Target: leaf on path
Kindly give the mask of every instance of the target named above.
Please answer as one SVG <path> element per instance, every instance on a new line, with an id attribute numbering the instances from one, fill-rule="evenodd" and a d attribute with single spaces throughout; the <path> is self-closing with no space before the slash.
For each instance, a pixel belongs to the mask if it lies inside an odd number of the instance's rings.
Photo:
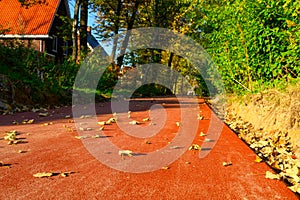
<path id="1" fill-rule="evenodd" d="M 167 170 L 171 168 L 167 166 L 163 166 L 162 169 L 165 170 Z"/>
<path id="2" fill-rule="evenodd" d="M 205 118 L 199 114 L 197 114 L 197 119 L 199 120 L 203 120 Z"/>
<path id="3" fill-rule="evenodd" d="M 142 119 L 143 122 L 149 121 L 151 119 L 147 118 Z"/>
<path id="4" fill-rule="evenodd" d="M 258 163 L 262 162 L 262 159 L 258 156 L 257 155 L 254 161 L 254 162 Z"/>
<path id="5" fill-rule="evenodd" d="M 116 123 L 117 119 L 114 117 L 112 118 L 111 118 L 105 123 L 107 124 Z"/>
<path id="6" fill-rule="evenodd" d="M 122 158 L 122 160 L 124 155 L 127 156 L 131 157 L 133 152 L 129 150 L 119 150 L 118 155 L 120 155 Z"/>
<path id="7" fill-rule="evenodd" d="M 173 149 L 179 149 L 183 147 L 178 146 L 172 146 L 168 148 Z"/>
<path id="8" fill-rule="evenodd" d="M 73 136 L 77 139 L 84 139 L 88 138 L 88 136 Z"/>
<path id="9" fill-rule="evenodd" d="M 206 136 L 208 134 L 204 134 L 203 132 L 200 132 L 199 136 L 202 137 Z"/>
<path id="10" fill-rule="evenodd" d="M 106 121 L 99 121 L 101 122 L 98 122 L 96 123 L 102 126 L 106 125 Z"/>
<path id="11" fill-rule="evenodd" d="M 71 126 L 63 125 L 63 126 L 66 130 L 68 132 L 73 132 L 74 131 L 72 127 Z"/>
<path id="12" fill-rule="evenodd" d="M 279 174 L 275 174 L 269 171 L 266 171 L 265 178 L 271 179 L 275 179 L 280 180 L 280 175 Z"/>
<path id="13" fill-rule="evenodd" d="M 42 124 L 42 126 L 46 126 L 54 124 L 52 123 L 54 122 L 50 122 Z"/>
<path id="14" fill-rule="evenodd" d="M 74 172 L 63 172 L 59 174 L 63 177 L 67 177 L 71 174 L 76 173 Z"/>
<path id="15" fill-rule="evenodd" d="M 0 163 L 0 167 L 7 168 L 11 168 L 11 164 L 4 164 L 1 160 Z"/>
<path id="16" fill-rule="evenodd" d="M 135 120 L 132 121 L 128 123 L 132 125 L 137 125 L 141 123 Z"/>
<path id="17" fill-rule="evenodd" d="M 226 162 L 223 162 L 222 165 L 226 167 L 227 166 L 231 166 L 232 164 L 232 162 L 230 161 Z"/>
<path id="18" fill-rule="evenodd" d="M 201 150 L 201 147 L 197 144 L 192 144 L 189 148 L 189 150 Z"/>
<path id="19" fill-rule="evenodd" d="M 53 176 L 53 173 L 49 172 L 43 172 L 39 173 L 33 174 L 34 177 L 40 178 L 49 177 Z"/>
<path id="20" fill-rule="evenodd" d="M 176 122 L 176 124 L 178 127 L 182 125 L 181 124 L 180 122 Z"/>

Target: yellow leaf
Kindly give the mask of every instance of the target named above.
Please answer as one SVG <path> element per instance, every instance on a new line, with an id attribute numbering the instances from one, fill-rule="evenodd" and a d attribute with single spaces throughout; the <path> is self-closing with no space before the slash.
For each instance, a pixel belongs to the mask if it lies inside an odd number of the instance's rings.
<path id="1" fill-rule="evenodd" d="M 208 135 L 203 133 L 203 132 L 200 132 L 199 136 L 202 137 Z"/>
<path id="2" fill-rule="evenodd" d="M 258 163 L 262 162 L 262 159 L 258 156 L 257 155 L 254 161 L 254 162 Z"/>
<path id="3" fill-rule="evenodd" d="M 272 172 L 268 171 L 266 171 L 266 173 L 265 177 L 269 179 L 276 179 L 280 180 L 280 175 L 278 174 L 273 174 Z"/>
<path id="4" fill-rule="evenodd" d="M 165 166 L 163 166 L 162 169 L 165 170 L 169 169 L 171 167 Z"/>
<path id="5" fill-rule="evenodd" d="M 197 144 L 192 144 L 189 148 L 189 150 L 201 150 L 201 147 Z"/>
<path id="6" fill-rule="evenodd" d="M 96 122 L 100 125 L 103 126 L 107 123 L 105 121 Z"/>
<path id="7" fill-rule="evenodd" d="M 228 162 L 224 162 L 222 163 L 224 167 L 225 166 L 231 166 L 232 164 L 232 162 L 230 161 Z"/>
<path id="8" fill-rule="evenodd" d="M 149 121 L 151 119 L 147 118 L 142 119 L 143 122 Z"/>
<path id="9" fill-rule="evenodd" d="M 54 176 L 53 175 L 53 173 L 49 172 L 43 172 L 41 173 L 37 173 L 32 176 L 39 178 L 48 177 Z"/>
<path id="10" fill-rule="evenodd" d="M 128 124 L 135 125 L 139 124 L 139 122 L 134 120 L 130 122 L 128 122 L 130 123 Z"/>

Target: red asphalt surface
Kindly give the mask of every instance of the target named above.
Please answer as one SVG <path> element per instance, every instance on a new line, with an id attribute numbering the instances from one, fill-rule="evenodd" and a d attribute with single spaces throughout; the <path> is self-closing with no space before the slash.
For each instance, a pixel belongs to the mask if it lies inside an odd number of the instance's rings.
<path id="1" fill-rule="evenodd" d="M 45 117 L 38 117 L 39 112 L 24 112 L 0 117 L 0 133 L 2 139 L 7 131 L 16 130 L 22 134 L 17 136 L 26 142 L 14 145 L 8 145 L 6 140 L 0 139 L 0 159 L 5 166 L 0 167 L 0 199 L 254 199 L 299 199 L 296 195 L 288 189 L 284 182 L 265 178 L 266 171 L 273 171 L 264 163 L 255 163 L 256 154 L 225 125 L 215 145 L 206 157 L 199 159 L 199 152 L 186 150 L 182 156 L 172 163 L 168 164 L 165 169 L 160 168 L 152 172 L 134 173 L 119 171 L 103 164 L 85 148 L 83 141 L 89 139 L 75 139 L 78 135 L 71 117 L 66 120 L 65 115 L 72 115 L 72 107 L 65 107 L 49 110 L 52 115 Z M 146 157 L 148 152 L 153 152 L 171 143 L 179 128 L 175 123 L 181 121 L 181 112 L 190 107 L 187 99 L 184 107 L 180 108 L 175 98 L 156 98 L 151 101 L 144 99 L 135 100 L 130 104 L 131 116 L 135 120 L 139 121 L 148 116 L 148 110 L 151 105 L 158 104 L 163 106 L 167 114 L 166 124 L 159 133 L 146 139 L 129 136 L 120 130 L 116 124 L 106 125 L 103 131 L 97 130 L 88 131 L 88 133 L 105 135 L 114 144 L 123 149 L 128 149 L 145 153 L 138 156 L 124 156 L 123 161 L 120 155 L 118 162 L 122 164 L 138 157 Z M 199 105 L 200 113 L 204 120 L 199 120 L 199 126 L 192 144 L 203 145 L 207 138 L 211 139 L 209 134 L 204 137 L 199 135 L 200 132 L 207 133 L 211 119 L 215 118 L 209 107 L 200 100 Z M 96 104 L 98 121 L 107 120 L 112 116 L 110 109 L 110 102 Z M 73 172 L 67 177 L 57 175 L 45 178 L 37 178 L 32 175 L 40 172 Z M 19 122 L 25 119 L 35 119 L 34 124 L 26 124 L 12 125 L 13 120 Z M 159 161 L 159 154 L 157 160 L 153 159 L 147 162 L 152 165 Z M 232 162 L 231 166 L 223 166 L 223 162 Z M 151 122 L 144 122 L 143 124 L 134 126 L 147 126 Z M 92 140 L 103 140 L 103 138 L 93 138 Z M 20 149 L 24 153 L 18 153 Z M 184 149 L 190 147 L 185 145 Z"/>

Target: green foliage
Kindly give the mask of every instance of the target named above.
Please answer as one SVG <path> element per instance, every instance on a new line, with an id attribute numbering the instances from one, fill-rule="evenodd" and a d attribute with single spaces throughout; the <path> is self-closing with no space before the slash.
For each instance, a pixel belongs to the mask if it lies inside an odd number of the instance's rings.
<path id="1" fill-rule="evenodd" d="M 15 100 L 18 104 L 61 104 L 70 102 L 71 95 L 70 88 L 72 88 L 78 68 L 78 66 L 67 60 L 61 65 L 56 65 L 44 54 L 40 55 L 34 50 L 23 47 L 24 46 L 12 47 L 4 46 L 0 45 L 0 63 L 1 73 L 8 77 L 16 91 Z"/>
<path id="2" fill-rule="evenodd" d="M 205 44 L 206 48 L 212 56 L 219 67 L 226 89 L 230 92 L 238 92 L 246 90 L 253 91 L 258 90 L 263 85 L 274 85 L 280 80 L 286 80 L 290 78 L 295 78 L 298 76 L 300 67 L 299 58 L 299 36 L 300 32 L 299 25 L 300 19 L 299 10 L 300 6 L 299 1 L 269 0 L 265 1 L 257 0 L 248 1 L 244 0 L 236 0 L 234 1 L 227 1 L 222 4 L 213 3 L 203 5 L 206 15 L 204 19 L 199 19 L 199 24 L 203 24 L 205 20 L 204 32 Z"/>

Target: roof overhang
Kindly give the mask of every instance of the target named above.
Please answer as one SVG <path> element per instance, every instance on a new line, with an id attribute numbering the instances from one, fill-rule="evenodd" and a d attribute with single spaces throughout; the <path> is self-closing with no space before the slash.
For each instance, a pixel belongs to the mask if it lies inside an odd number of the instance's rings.
<path id="1" fill-rule="evenodd" d="M 14 38 L 23 39 L 42 39 L 51 38 L 51 36 L 47 35 L 25 35 L 11 34 L 7 34 L 5 35 L 0 35 L 0 38 L 5 39 L 16 39 Z"/>

